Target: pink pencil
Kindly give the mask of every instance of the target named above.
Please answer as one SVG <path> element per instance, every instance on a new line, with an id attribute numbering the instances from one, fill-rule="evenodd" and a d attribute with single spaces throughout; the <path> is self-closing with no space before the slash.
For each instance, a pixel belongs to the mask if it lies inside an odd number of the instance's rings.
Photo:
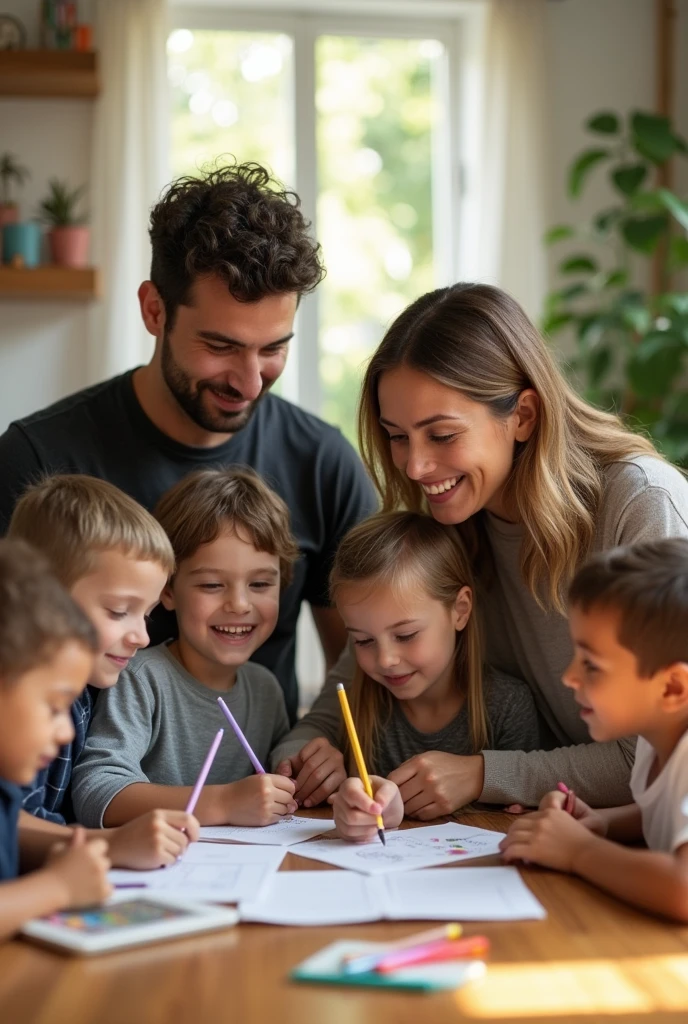
<path id="1" fill-rule="evenodd" d="M 220 729 L 217 733 L 211 745 L 191 794 L 185 810 L 187 814 L 192 814 L 200 796 L 204 784 L 206 780 L 220 744 L 224 733 L 224 729 Z"/>
<path id="2" fill-rule="evenodd" d="M 573 816 L 575 808 L 575 795 L 574 791 L 570 789 L 562 782 L 557 783 L 557 790 L 565 794 L 566 794 L 566 800 L 564 806 L 564 811 Z"/>

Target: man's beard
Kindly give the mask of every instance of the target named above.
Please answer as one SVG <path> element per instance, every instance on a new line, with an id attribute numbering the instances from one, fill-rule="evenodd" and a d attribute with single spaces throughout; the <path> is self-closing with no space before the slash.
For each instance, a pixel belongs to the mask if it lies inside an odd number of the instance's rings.
<path id="1" fill-rule="evenodd" d="M 202 380 L 194 383 L 174 358 L 167 332 L 163 335 L 161 366 L 164 381 L 180 407 L 193 422 L 206 431 L 227 434 L 234 433 L 246 426 L 258 403 L 270 386 L 264 382 L 261 394 L 245 408 L 236 412 L 224 411 L 217 407 L 209 408 L 204 401 L 204 391 L 211 390 L 233 401 L 242 401 L 243 397 L 240 392 L 225 383 L 222 384 L 213 380 Z"/>

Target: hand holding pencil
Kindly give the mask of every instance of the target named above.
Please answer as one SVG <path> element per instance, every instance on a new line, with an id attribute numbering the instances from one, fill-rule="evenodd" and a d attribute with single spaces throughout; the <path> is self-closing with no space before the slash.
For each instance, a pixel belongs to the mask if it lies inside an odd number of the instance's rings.
<path id="1" fill-rule="evenodd" d="M 369 798 L 374 801 L 373 790 L 367 770 L 350 709 L 344 685 L 340 683 L 336 687 L 350 743 L 355 759 L 361 782 Z M 385 828 L 381 811 L 376 814 L 377 829 L 381 842 L 386 845 L 384 832 Z"/>
<path id="2" fill-rule="evenodd" d="M 375 838 L 378 833 L 378 813 L 382 818 L 385 829 L 397 827 L 402 821 L 404 814 L 403 802 L 398 787 L 389 780 L 374 775 L 369 777 L 373 793 L 372 799 L 367 793 L 360 778 L 354 777 L 348 778 L 329 799 L 334 811 L 334 818 L 338 834 L 344 839 L 355 842 L 369 842 Z"/>

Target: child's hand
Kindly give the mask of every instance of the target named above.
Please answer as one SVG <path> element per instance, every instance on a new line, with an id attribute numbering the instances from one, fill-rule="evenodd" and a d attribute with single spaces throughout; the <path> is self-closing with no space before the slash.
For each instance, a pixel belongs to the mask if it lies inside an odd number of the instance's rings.
<path id="1" fill-rule="evenodd" d="M 390 773 L 389 777 L 400 789 L 406 815 L 422 820 L 428 820 L 452 813 L 460 807 L 479 797 L 483 787 L 484 773 L 484 762 L 482 756 L 460 756 L 438 751 L 429 751 L 411 758 Z"/>
<path id="2" fill-rule="evenodd" d="M 395 828 L 401 823 L 404 813 L 404 807 L 398 787 L 390 781 L 377 776 L 370 776 L 374 797 L 373 801 L 366 793 L 360 778 L 347 778 L 336 793 L 329 800 L 334 810 L 334 818 L 338 832 L 343 838 L 358 842 L 369 842 L 376 838 L 378 828 L 376 817 L 381 814 L 386 828 Z"/>
<path id="3" fill-rule="evenodd" d="M 574 796 L 573 818 L 593 832 L 604 837 L 607 833 L 607 823 L 603 817 L 578 797 Z M 564 809 L 567 797 L 565 793 L 556 790 L 546 793 L 542 798 L 539 805 L 539 810 L 556 809 Z"/>
<path id="4" fill-rule="evenodd" d="M 311 807 L 323 802 L 336 790 L 347 777 L 342 753 L 330 744 L 326 737 L 317 737 L 304 746 L 299 753 L 281 762 L 277 768 L 277 773 L 284 776 L 295 778 L 295 796 L 298 802 L 306 807 Z"/>
<path id="5" fill-rule="evenodd" d="M 584 825 L 562 809 L 551 807 L 524 816 L 513 823 L 500 845 L 504 861 L 510 863 L 520 860 L 538 864 L 566 872 L 574 872 L 576 863 L 582 850 L 591 842 L 597 841 Z"/>
<path id="6" fill-rule="evenodd" d="M 110 867 L 107 843 L 104 839 L 86 840 L 86 835 L 83 829 L 77 827 L 69 844 L 60 843 L 53 847 L 44 870 L 57 879 L 64 891 L 63 907 L 80 907 L 100 904 L 112 894 L 112 888 L 107 879 L 107 873 Z"/>
<path id="7" fill-rule="evenodd" d="M 115 866 L 133 869 L 153 869 L 176 862 L 190 843 L 198 840 L 199 834 L 199 824 L 196 818 L 182 811 L 158 809 L 143 814 L 129 822 L 104 834 L 108 842 L 110 859 Z"/>
<path id="8" fill-rule="evenodd" d="M 294 813 L 298 809 L 294 796 L 294 784 L 292 780 L 279 775 L 267 774 L 257 774 L 236 782 L 225 785 L 226 799 L 225 803 L 227 824 L 250 826 L 262 826 L 276 823 L 282 816 Z"/>

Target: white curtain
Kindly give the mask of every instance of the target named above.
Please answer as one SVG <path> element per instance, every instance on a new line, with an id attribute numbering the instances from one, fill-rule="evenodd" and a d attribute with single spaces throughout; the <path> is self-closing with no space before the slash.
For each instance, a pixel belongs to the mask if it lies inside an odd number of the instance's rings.
<path id="1" fill-rule="evenodd" d="M 137 287 L 150 273 L 150 247 L 147 232 L 149 211 L 168 179 L 169 119 L 166 68 L 167 9 L 165 0 L 95 0 L 95 26 L 103 90 L 96 104 L 93 137 L 91 204 L 94 264 L 102 269 L 104 299 L 94 308 L 89 347 L 89 380 L 101 380 L 148 360 L 152 351 L 152 340 L 142 325 L 137 300 Z"/>
<path id="2" fill-rule="evenodd" d="M 545 121 L 547 80 L 545 27 L 546 0 L 490 0 L 483 5 L 483 20 L 475 23 L 467 57 L 473 69 L 464 120 L 469 138 L 469 185 L 461 234 L 460 276 L 496 284 L 515 296 L 533 318 L 540 314 L 546 289 L 546 262 L 542 238 L 546 225 L 547 154 Z"/>

